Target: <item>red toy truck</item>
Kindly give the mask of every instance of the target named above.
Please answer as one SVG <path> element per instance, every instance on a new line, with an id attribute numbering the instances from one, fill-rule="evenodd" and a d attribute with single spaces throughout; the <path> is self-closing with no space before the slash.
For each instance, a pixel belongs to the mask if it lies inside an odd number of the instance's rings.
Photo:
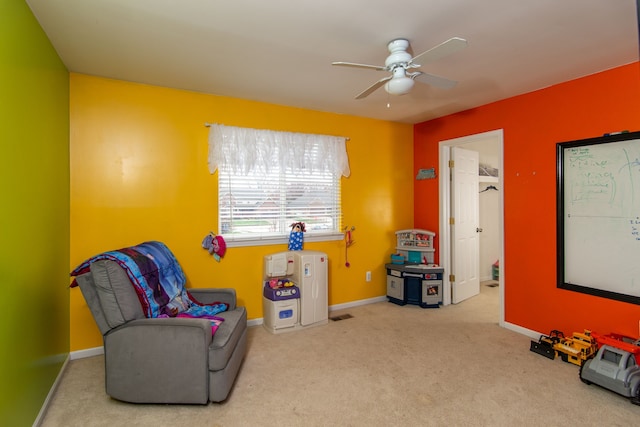
<path id="1" fill-rule="evenodd" d="M 621 334 L 613 333 L 603 335 L 595 333 L 591 333 L 595 339 L 599 347 L 607 345 L 623 350 L 633 355 L 638 365 L 640 365 L 640 339 L 635 339 Z"/>

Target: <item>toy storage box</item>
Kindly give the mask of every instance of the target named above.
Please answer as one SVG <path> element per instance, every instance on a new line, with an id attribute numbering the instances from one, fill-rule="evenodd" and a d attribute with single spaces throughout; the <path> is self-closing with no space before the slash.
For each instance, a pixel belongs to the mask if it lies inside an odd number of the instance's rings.
<path id="1" fill-rule="evenodd" d="M 498 260 L 493 264 L 492 265 L 492 279 L 497 281 L 498 279 L 499 281 L 499 260 Z"/>
<path id="2" fill-rule="evenodd" d="M 392 254 L 391 257 L 391 262 L 394 264 L 396 264 L 400 265 L 405 263 L 405 259 L 404 256 L 397 254 Z"/>

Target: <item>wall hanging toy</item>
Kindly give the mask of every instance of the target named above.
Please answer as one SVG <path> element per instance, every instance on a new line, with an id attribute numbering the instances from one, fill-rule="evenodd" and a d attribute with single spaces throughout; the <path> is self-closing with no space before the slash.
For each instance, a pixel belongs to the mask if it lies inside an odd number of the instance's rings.
<path id="1" fill-rule="evenodd" d="M 211 231 L 202 241 L 202 247 L 207 250 L 208 250 L 211 255 L 213 255 L 214 259 L 219 262 L 221 258 L 225 255 L 226 251 L 226 243 L 222 236 L 216 235 Z"/>
<path id="2" fill-rule="evenodd" d="M 288 249 L 291 251 L 302 250 L 303 248 L 303 238 L 304 238 L 303 234 L 306 230 L 304 222 L 296 222 L 291 224 L 292 230 L 290 234 L 289 239 Z"/>
<path id="3" fill-rule="evenodd" d="M 354 244 L 355 244 L 355 242 L 352 238 L 352 234 L 355 230 L 355 226 L 348 227 L 348 226 L 344 228 L 345 248 L 345 266 L 350 268 L 350 264 L 348 260 L 348 248 Z"/>

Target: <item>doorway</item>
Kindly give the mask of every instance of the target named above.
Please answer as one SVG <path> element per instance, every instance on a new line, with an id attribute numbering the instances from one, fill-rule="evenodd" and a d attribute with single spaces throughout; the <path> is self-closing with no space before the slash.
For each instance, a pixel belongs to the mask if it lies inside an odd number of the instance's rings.
<path id="1" fill-rule="evenodd" d="M 450 280 L 450 275 L 455 275 L 454 266 L 454 256 L 452 252 L 452 237 L 450 221 L 452 209 L 450 172 L 449 165 L 451 158 L 451 147 L 460 147 L 473 150 L 475 146 L 481 151 L 483 146 L 496 144 L 498 179 L 495 186 L 498 190 L 498 228 L 497 233 L 499 275 L 498 279 L 499 293 L 499 326 L 504 326 L 505 267 L 504 262 L 504 202 L 503 179 L 504 174 L 503 157 L 503 129 L 493 131 L 447 140 L 439 141 L 439 166 L 440 170 L 439 179 L 439 203 L 440 209 L 439 218 L 440 240 L 440 263 L 446 272 L 443 282 L 443 305 L 448 305 L 452 303 L 452 287 L 454 282 Z"/>

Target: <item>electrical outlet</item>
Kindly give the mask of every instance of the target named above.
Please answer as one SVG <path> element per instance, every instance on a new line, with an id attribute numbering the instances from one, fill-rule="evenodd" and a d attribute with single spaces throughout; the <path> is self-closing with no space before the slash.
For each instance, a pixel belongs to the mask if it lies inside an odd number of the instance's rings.
<path id="1" fill-rule="evenodd" d="M 371 271 L 367 271 L 366 274 L 366 281 L 369 282 L 371 281 Z"/>

